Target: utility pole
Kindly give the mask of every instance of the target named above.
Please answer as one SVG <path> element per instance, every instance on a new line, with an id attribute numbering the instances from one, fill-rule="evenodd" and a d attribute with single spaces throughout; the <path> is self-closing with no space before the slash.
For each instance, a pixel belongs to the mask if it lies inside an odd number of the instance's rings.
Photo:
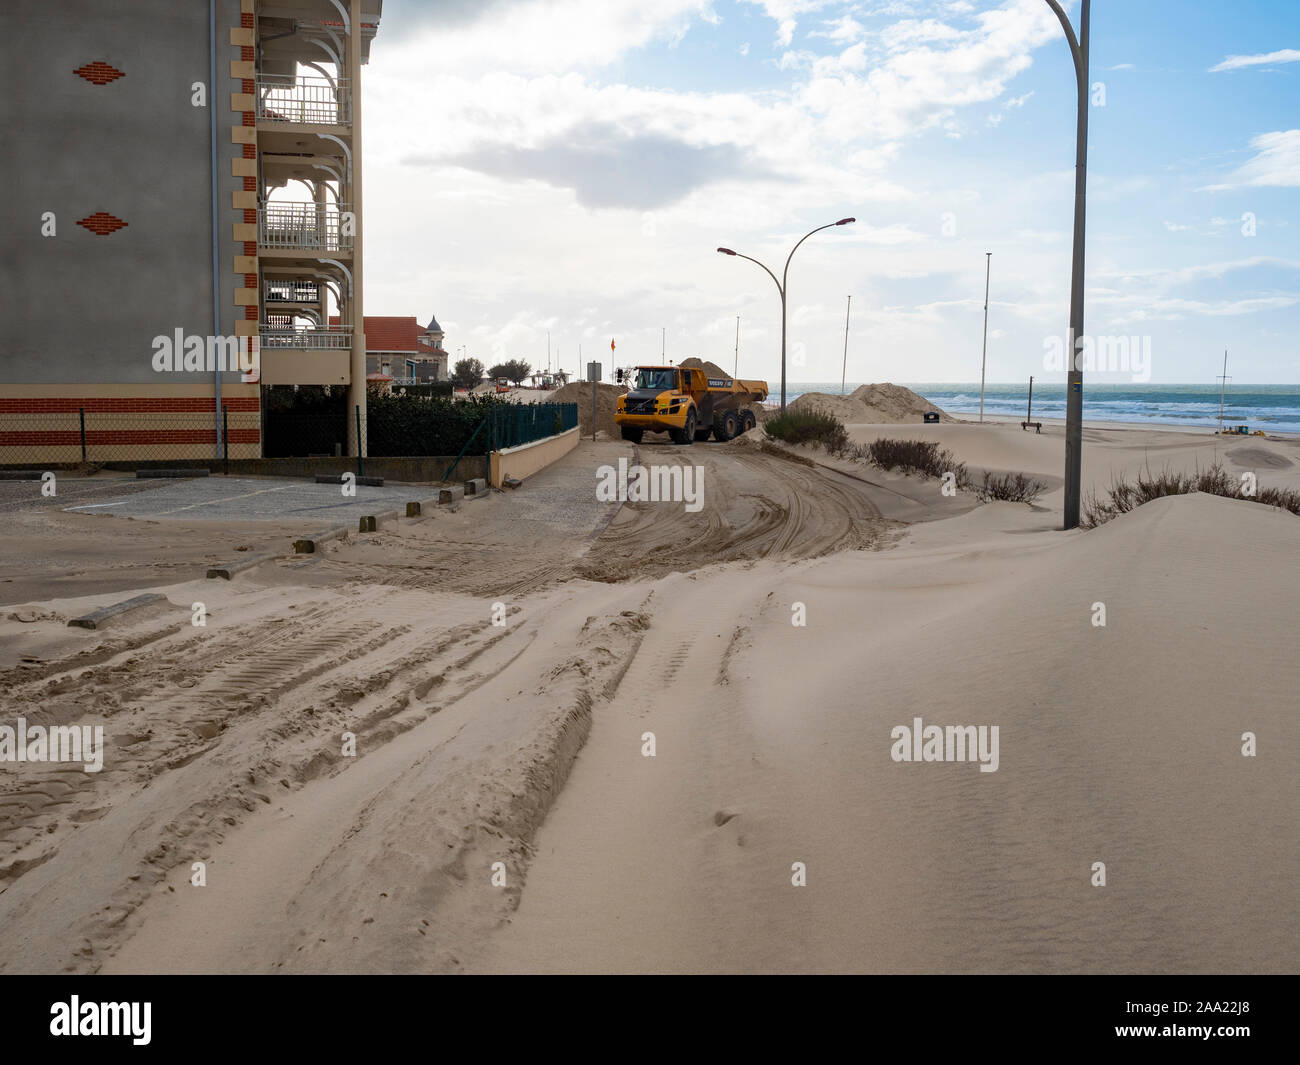
<path id="1" fill-rule="evenodd" d="M 1071 282 L 1069 364 L 1067 376 L 1063 528 L 1069 530 L 1079 526 L 1081 482 L 1083 379 L 1079 348 L 1086 334 L 1084 326 L 1086 191 L 1089 92 L 1090 0 L 1081 0 L 1079 33 L 1077 37 L 1059 0 L 1046 0 L 1060 21 L 1072 54 L 1076 75 L 1077 91 L 1075 201 Z"/>
<path id="2" fill-rule="evenodd" d="M 666 327 L 661 327 L 661 360 L 666 357 Z"/>
<path id="3" fill-rule="evenodd" d="M 1228 353 L 1227 349 L 1225 349 L 1223 372 L 1220 376 L 1221 384 L 1221 399 L 1219 417 L 1219 433 L 1222 434 L 1223 417 L 1224 407 L 1224 395 L 1226 388 L 1226 382 L 1229 378 L 1226 372 Z"/>
<path id="4" fill-rule="evenodd" d="M 985 374 L 987 347 L 987 332 L 989 297 L 989 281 L 991 269 L 991 252 L 986 252 L 986 292 L 984 308 L 984 334 L 981 373 L 980 408 L 980 422 L 983 423 L 985 380 Z"/>
<path id="5" fill-rule="evenodd" d="M 739 314 L 736 318 L 735 358 L 735 364 L 733 370 L 733 378 L 738 376 L 738 345 L 740 321 L 740 317 Z"/>
<path id="6" fill-rule="evenodd" d="M 846 316 L 845 335 L 844 354 L 842 368 L 842 396 L 845 392 L 846 388 L 846 378 L 847 350 L 849 330 L 849 316 L 851 305 L 851 294 L 847 296 L 846 309 Z"/>

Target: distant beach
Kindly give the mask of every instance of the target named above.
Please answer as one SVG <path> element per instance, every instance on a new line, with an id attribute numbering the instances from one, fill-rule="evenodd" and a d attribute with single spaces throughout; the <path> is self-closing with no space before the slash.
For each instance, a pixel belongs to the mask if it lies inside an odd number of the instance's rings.
<path id="1" fill-rule="evenodd" d="M 1089 424 L 1104 423 L 1142 424 L 1195 431 L 1218 428 L 1220 390 L 1212 385 L 1110 384 L 1089 384 L 1085 381 L 1084 418 Z M 1224 425 L 1244 424 L 1267 432 L 1300 433 L 1300 385 L 1243 385 L 1228 387 L 1224 399 Z M 980 413 L 980 384 L 926 383 L 900 382 L 958 418 Z M 1029 387 L 1024 384 L 987 384 L 984 396 L 984 415 L 1024 418 Z M 1063 420 L 1065 416 L 1065 388 L 1063 383 L 1034 383 L 1033 413 L 1036 420 Z M 794 382 L 787 385 L 787 402 L 806 392 L 840 393 L 840 383 Z M 848 382 L 845 387 L 850 394 L 861 382 Z M 771 399 L 779 399 L 779 386 L 775 386 Z"/>

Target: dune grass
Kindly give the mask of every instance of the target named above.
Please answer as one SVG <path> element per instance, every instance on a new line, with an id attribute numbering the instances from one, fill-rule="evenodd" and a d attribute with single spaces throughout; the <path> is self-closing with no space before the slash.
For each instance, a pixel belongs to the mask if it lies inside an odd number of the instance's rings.
<path id="1" fill-rule="evenodd" d="M 1206 469 L 1184 474 L 1167 468 L 1156 475 L 1147 470 L 1139 474 L 1133 483 L 1123 476 L 1114 479 L 1104 499 L 1091 492 L 1085 500 L 1081 523 L 1084 528 L 1094 528 L 1145 503 L 1166 496 L 1203 492 L 1223 497 L 1274 506 L 1300 516 L 1300 490 L 1270 487 L 1248 494 L 1246 483 L 1228 474 L 1221 464 L 1216 463 Z"/>
<path id="2" fill-rule="evenodd" d="M 986 471 L 983 476 L 982 484 L 974 488 L 980 502 L 999 501 L 1018 502 L 1031 505 L 1046 488 L 1044 484 L 1021 473 L 992 474 Z"/>
<path id="3" fill-rule="evenodd" d="M 843 423 L 833 415 L 817 411 L 788 410 L 768 419 L 763 424 L 767 436 L 793 445 L 806 444 L 824 449 L 829 453 L 842 453 L 849 448 L 848 434 Z"/>
<path id="4" fill-rule="evenodd" d="M 880 438 L 871 442 L 865 449 L 865 457 L 873 465 L 883 470 L 919 474 L 926 477 L 941 477 L 947 473 L 954 473 L 958 488 L 966 488 L 971 482 L 965 464 L 957 462 L 950 450 L 940 450 L 938 443 L 933 441 Z"/>

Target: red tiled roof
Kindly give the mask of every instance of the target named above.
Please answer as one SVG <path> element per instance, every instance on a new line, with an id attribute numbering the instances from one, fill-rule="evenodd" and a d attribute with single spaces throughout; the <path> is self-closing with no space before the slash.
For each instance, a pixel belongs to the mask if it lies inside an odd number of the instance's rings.
<path id="1" fill-rule="evenodd" d="M 415 317 L 364 316 L 364 326 L 367 352 L 419 353 L 429 353 L 432 349 L 426 344 L 419 343 L 418 338 L 426 332 Z M 330 316 L 330 325 L 339 324 L 338 316 Z"/>

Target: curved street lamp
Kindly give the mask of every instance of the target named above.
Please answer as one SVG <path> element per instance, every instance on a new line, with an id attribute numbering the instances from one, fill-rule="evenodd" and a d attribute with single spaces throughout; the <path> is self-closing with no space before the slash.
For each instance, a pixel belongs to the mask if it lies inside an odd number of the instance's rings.
<path id="1" fill-rule="evenodd" d="M 1046 0 L 1062 24 L 1071 52 L 1076 72 L 1078 97 L 1077 106 L 1076 178 L 1071 291 L 1069 362 L 1067 377 L 1067 393 L 1063 528 L 1067 530 L 1076 528 L 1080 522 L 1083 378 L 1078 346 L 1084 336 L 1084 266 L 1088 119 L 1090 0 L 1082 0 L 1079 33 L 1077 40 L 1068 17 L 1057 0 Z"/>
<path id="2" fill-rule="evenodd" d="M 776 285 L 781 298 L 782 316 L 781 369 L 781 411 L 786 409 L 786 338 L 787 308 L 786 291 L 789 265 L 794 253 L 803 242 L 814 234 L 828 228 L 854 223 L 857 218 L 849 217 L 816 228 L 803 236 L 793 247 L 787 258 L 781 281 L 777 281 L 776 275 L 760 261 L 727 248 L 719 247 L 716 251 L 726 255 L 743 258 L 760 266 L 772 279 Z"/>

